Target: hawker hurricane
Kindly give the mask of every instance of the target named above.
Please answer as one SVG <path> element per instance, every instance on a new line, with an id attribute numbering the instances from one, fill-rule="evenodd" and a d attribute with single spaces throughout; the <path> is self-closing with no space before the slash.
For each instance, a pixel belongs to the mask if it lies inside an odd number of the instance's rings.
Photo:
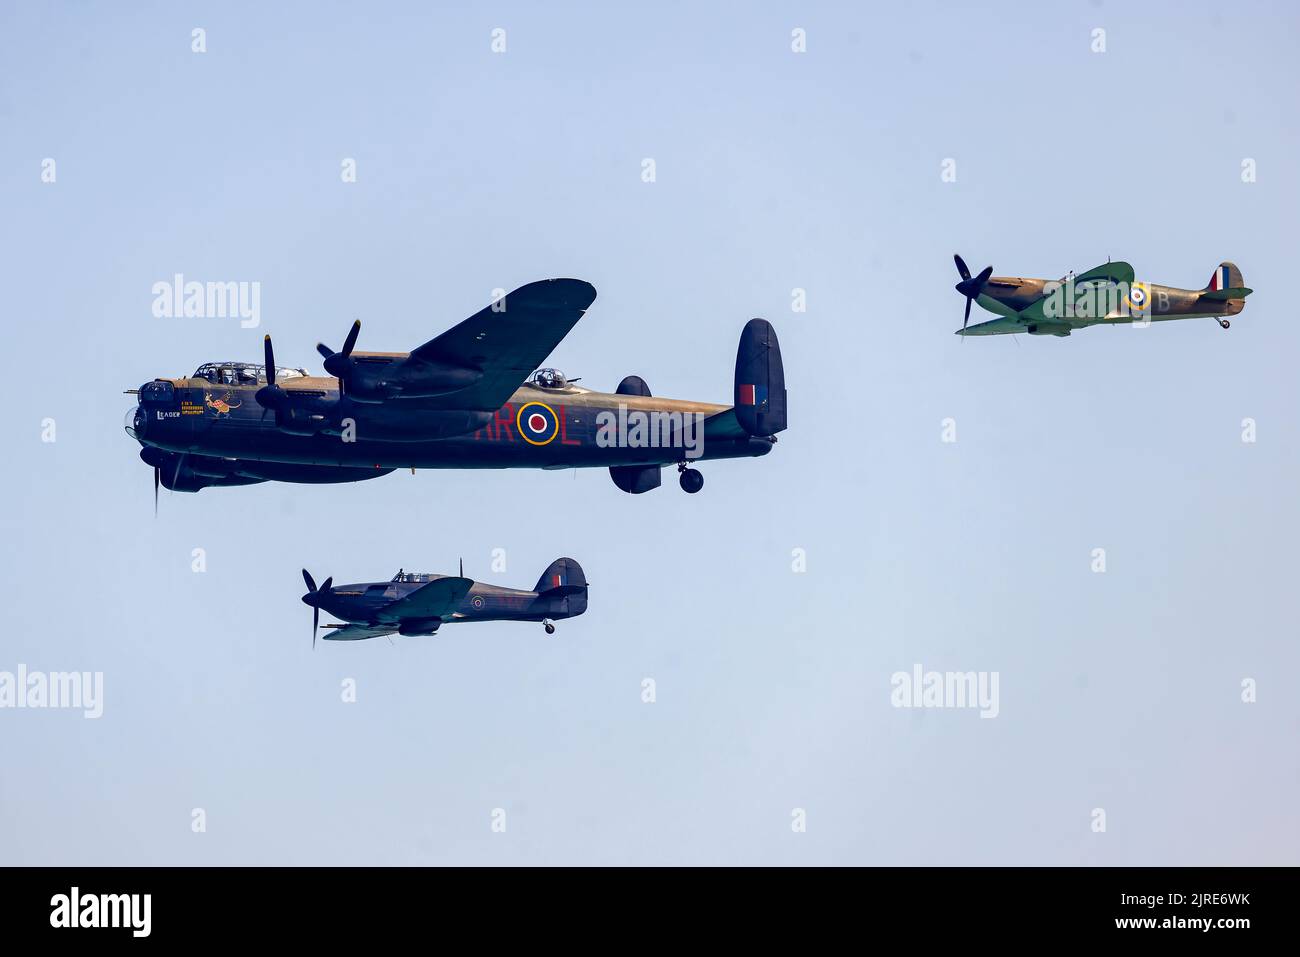
<path id="1" fill-rule="evenodd" d="M 517 621 L 540 622 L 549 636 L 555 632 L 555 620 L 579 616 L 587 610 L 588 584 L 580 564 L 571 558 L 559 558 L 548 566 L 531 592 L 473 581 L 463 576 L 463 563 L 458 576 L 399 571 L 389 582 L 334 585 L 331 576 L 318 587 L 306 568 L 302 573 L 308 590 L 301 600 L 313 609 L 312 643 L 314 648 L 322 609 L 344 623 L 326 625 L 325 640 L 359 640 L 390 635 L 426 636 L 435 634 L 443 624 L 491 621 Z"/>

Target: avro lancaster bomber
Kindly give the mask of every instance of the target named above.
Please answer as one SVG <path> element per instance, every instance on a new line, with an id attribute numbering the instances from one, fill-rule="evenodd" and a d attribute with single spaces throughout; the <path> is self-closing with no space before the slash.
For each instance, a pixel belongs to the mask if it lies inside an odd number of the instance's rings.
<path id="1" fill-rule="evenodd" d="M 662 467 L 677 464 L 681 488 L 693 494 L 703 486 L 703 475 L 690 465 L 696 460 L 753 457 L 769 453 L 786 424 L 786 389 L 776 332 L 767 320 L 751 319 L 740 334 L 731 405 L 653 397 L 643 378 L 629 374 L 612 394 L 590 390 L 551 368 L 534 371 L 585 313 L 597 294 L 589 283 L 572 279 L 551 279 L 523 286 L 409 353 L 356 351 L 360 322 L 354 322 L 339 352 L 318 344 L 329 378 L 275 365 L 270 335 L 264 341 L 264 363 L 208 363 L 187 378 L 157 378 L 134 390 L 139 404 L 127 413 L 127 432 L 143 446 L 139 457 L 154 469 L 154 483 L 179 492 L 263 482 L 340 483 L 376 478 L 399 468 L 608 468 L 618 489 L 639 494 L 660 486 Z"/>

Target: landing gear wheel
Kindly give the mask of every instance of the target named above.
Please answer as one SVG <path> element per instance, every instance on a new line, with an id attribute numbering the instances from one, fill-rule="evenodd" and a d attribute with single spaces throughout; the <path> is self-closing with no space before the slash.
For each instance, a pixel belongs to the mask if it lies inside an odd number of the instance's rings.
<path id="1" fill-rule="evenodd" d="M 547 621 L 543 623 L 544 625 L 545 632 L 548 636 L 554 634 L 556 628 L 555 624 L 549 621 Z"/>
<path id="2" fill-rule="evenodd" d="M 1221 327 L 1226 330 L 1230 328 L 1230 324 L 1229 320 L 1225 319 L 1218 320 Z"/>
<path id="3" fill-rule="evenodd" d="M 704 480 L 702 473 L 697 470 L 683 467 L 679 479 L 680 487 L 689 494 L 694 494 L 698 492 L 703 488 Z"/>

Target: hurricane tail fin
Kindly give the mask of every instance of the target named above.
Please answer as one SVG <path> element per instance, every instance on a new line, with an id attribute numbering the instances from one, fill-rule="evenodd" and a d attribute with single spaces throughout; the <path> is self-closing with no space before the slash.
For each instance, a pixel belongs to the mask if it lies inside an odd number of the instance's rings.
<path id="1" fill-rule="evenodd" d="M 578 592 L 586 589 L 587 583 L 583 570 L 577 561 L 571 558 L 563 557 L 551 563 L 539 579 L 534 590 L 542 594 L 562 589 L 564 593 Z"/>

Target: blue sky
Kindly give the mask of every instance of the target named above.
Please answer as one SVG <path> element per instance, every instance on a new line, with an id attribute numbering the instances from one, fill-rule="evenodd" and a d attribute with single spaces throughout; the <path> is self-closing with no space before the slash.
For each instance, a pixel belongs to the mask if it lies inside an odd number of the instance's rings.
<path id="1" fill-rule="evenodd" d="M 104 714 L 0 709 L 0 862 L 23 864 L 445 863 L 1300 864 L 1296 619 L 1297 331 L 1290 302 L 1297 207 L 1296 10 L 1285 3 L 1205 4 L 739 4 L 137 4 L 17 2 L 0 11 L 0 235 L 6 311 L 2 572 L 11 596 L 1 667 L 104 672 Z M 792 426 L 765 459 L 704 464 L 705 491 L 624 496 L 603 472 L 425 472 L 341 487 L 266 486 L 165 495 L 154 519 L 150 473 L 121 429 L 127 388 L 219 358 L 257 359 L 267 331 L 282 363 L 320 369 L 313 346 L 364 320 L 360 349 L 408 350 L 482 307 L 493 291 L 554 275 L 588 279 L 600 296 L 551 361 L 595 389 L 639 373 L 658 395 L 726 402 L 738 332 L 751 315 L 773 320 L 785 353 Z M 1228 333 L 1205 321 L 1086 331 L 1066 339 L 961 339 L 954 252 L 999 274 L 1053 277 L 1123 258 L 1146 280 L 1199 289 L 1222 259 L 1237 262 L 1255 293 Z M 355 582 L 418 567 L 527 588 L 557 555 L 579 558 L 593 584 L 590 611 L 548 639 L 529 625 L 449 626 L 438 638 L 311 647 L 299 568 Z M 151 286 L 174 275 L 261 284 L 261 325 L 153 317 Z M 1000 713 L 892 708 L 889 677 L 914 666 L 1000 674 Z M 793 29 L 807 30 L 807 53 L 790 51 Z M 192 549 L 206 550 L 207 572 L 191 572 Z"/>

